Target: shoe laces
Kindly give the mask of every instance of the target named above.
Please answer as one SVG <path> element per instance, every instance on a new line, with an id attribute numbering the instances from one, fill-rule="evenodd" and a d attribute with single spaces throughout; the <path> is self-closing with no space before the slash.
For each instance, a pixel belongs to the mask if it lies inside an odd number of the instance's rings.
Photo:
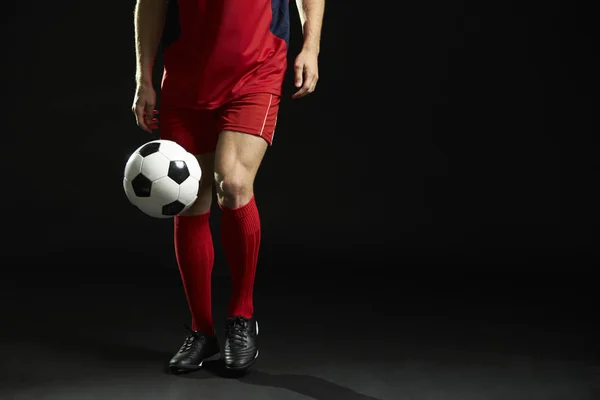
<path id="1" fill-rule="evenodd" d="M 243 347 L 247 344 L 248 338 L 248 334 L 249 320 L 245 318 L 241 317 L 234 317 L 228 321 L 227 337 L 229 342 L 230 347 L 234 348 L 238 348 Z"/>
<path id="2" fill-rule="evenodd" d="M 180 350 L 180 353 L 185 352 L 190 350 L 195 343 L 199 340 L 204 340 L 204 336 L 201 332 L 193 331 L 189 326 L 185 325 L 184 324 L 184 328 L 189 331 L 189 333 L 185 339 L 185 340 Z"/>

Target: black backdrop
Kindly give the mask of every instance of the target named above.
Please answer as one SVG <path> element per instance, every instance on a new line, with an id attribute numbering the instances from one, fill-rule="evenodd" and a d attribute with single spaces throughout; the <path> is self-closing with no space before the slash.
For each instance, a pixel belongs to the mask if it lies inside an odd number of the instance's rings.
<path id="1" fill-rule="evenodd" d="M 255 186 L 264 228 L 263 258 L 282 264 L 288 260 L 328 268 L 348 268 L 351 263 L 371 269 L 407 264 L 525 264 L 538 267 L 558 259 L 569 269 L 597 255 L 598 198 L 597 194 L 598 70 L 597 25 L 586 3 L 561 1 L 534 2 L 433 0 L 405 2 L 328 1 L 322 42 L 321 77 L 317 92 L 309 98 L 292 102 L 289 75 L 273 148 L 268 152 Z M 122 169 L 129 154 L 142 143 L 156 138 L 136 128 L 130 109 L 134 88 L 132 1 L 108 0 L 100 2 L 5 2 L 2 13 L 4 113 L 2 187 L 5 264 L 49 267 L 82 265 L 92 262 L 149 269 L 174 267 L 171 221 L 150 220 L 127 203 L 121 188 Z M 294 8 L 290 60 L 300 50 L 300 29 Z"/>

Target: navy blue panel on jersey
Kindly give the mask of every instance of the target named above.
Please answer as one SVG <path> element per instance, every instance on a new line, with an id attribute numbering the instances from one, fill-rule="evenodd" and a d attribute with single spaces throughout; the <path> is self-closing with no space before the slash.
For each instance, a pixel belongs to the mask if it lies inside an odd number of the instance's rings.
<path id="1" fill-rule="evenodd" d="M 271 0 L 272 10 L 272 20 L 270 28 L 271 32 L 276 36 L 284 40 L 289 46 L 290 30 L 290 21 L 289 4 L 289 0 Z"/>

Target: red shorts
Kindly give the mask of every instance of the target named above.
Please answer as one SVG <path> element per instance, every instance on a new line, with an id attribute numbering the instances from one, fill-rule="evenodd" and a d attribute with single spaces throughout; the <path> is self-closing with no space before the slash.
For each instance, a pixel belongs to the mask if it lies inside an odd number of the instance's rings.
<path id="1" fill-rule="evenodd" d="M 159 117 L 160 123 L 160 139 L 175 141 L 191 153 L 197 155 L 208 153 L 215 151 L 220 132 L 226 130 L 239 132 L 258 136 L 263 138 L 271 146 L 276 125 L 279 106 L 279 96 L 266 93 L 256 93 L 246 95 L 231 101 L 219 108 L 212 110 L 184 108 L 167 104 L 161 104 Z"/>

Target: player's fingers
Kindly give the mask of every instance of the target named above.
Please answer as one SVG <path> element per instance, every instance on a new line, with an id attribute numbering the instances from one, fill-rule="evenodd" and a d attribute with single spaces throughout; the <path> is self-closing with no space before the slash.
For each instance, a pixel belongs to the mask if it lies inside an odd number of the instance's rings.
<path id="1" fill-rule="evenodd" d="M 307 93 L 308 94 L 313 92 L 317 82 L 318 78 L 317 74 L 316 73 L 311 71 L 312 72 L 307 73 L 307 75 L 306 79 L 308 88 Z"/>
<path id="2" fill-rule="evenodd" d="M 303 87 L 295 93 L 292 97 L 293 99 L 297 99 L 301 98 L 305 96 L 309 93 L 308 91 L 308 87 Z"/>
<path id="3" fill-rule="evenodd" d="M 310 87 L 310 82 L 305 79 L 304 82 L 303 86 L 295 93 L 294 98 L 299 98 L 303 97 L 307 95 Z"/>
<path id="4" fill-rule="evenodd" d="M 137 106 L 134 108 L 134 112 L 136 117 L 136 121 L 139 127 L 148 132 L 152 132 L 151 131 L 147 125 L 145 119 L 145 110 L 143 106 Z"/>
<path id="5" fill-rule="evenodd" d="M 293 99 L 297 99 L 305 96 L 307 92 L 307 90 L 304 86 L 295 93 L 292 96 Z"/>
<path id="6" fill-rule="evenodd" d="M 318 75 L 315 75 L 312 82 L 310 91 L 311 93 L 315 91 L 316 89 L 317 84 L 318 80 Z"/>
<path id="7" fill-rule="evenodd" d="M 154 130 L 158 129 L 159 125 L 159 118 L 157 118 L 159 115 L 159 111 L 155 109 L 153 112 L 151 120 L 149 124 L 148 124 L 150 129 L 153 130 Z"/>
<path id="8" fill-rule="evenodd" d="M 145 115 L 146 121 L 147 123 L 151 121 L 154 115 L 154 110 L 155 112 L 154 105 L 155 104 L 146 104 L 145 109 Z"/>
<path id="9" fill-rule="evenodd" d="M 311 93 L 311 89 L 313 81 L 313 75 L 307 73 L 305 77 L 304 78 L 304 83 L 299 91 L 296 92 L 293 97 L 295 99 L 303 97 L 310 93 Z"/>
<path id="10" fill-rule="evenodd" d="M 144 121 L 147 129 L 146 130 L 151 134 L 154 128 L 152 127 L 154 123 L 153 120 L 153 108 L 149 108 L 147 107 L 144 113 Z"/>
<path id="11" fill-rule="evenodd" d="M 303 83 L 304 67 L 304 65 L 300 63 L 294 63 L 295 86 L 298 88 L 302 87 Z"/>

